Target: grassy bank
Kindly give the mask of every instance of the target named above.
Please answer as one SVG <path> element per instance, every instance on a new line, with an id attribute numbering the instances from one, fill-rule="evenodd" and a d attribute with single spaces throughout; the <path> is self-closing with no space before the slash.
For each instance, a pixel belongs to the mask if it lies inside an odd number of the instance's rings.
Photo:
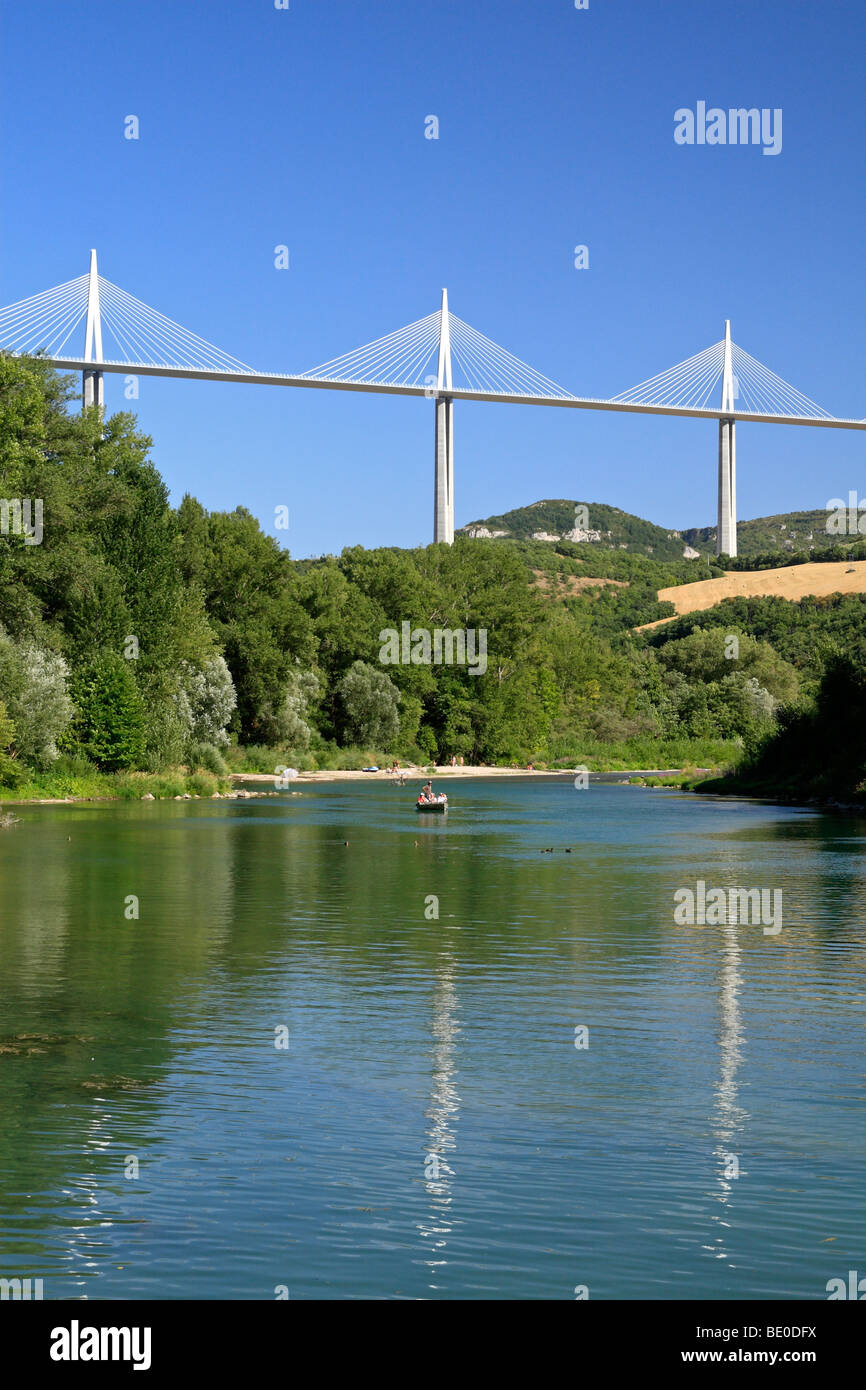
<path id="1" fill-rule="evenodd" d="M 639 736 L 616 742 L 607 742 L 586 738 L 572 744 L 564 755 L 558 748 L 556 757 L 548 766 L 563 769 L 583 766 L 594 772 L 624 771 L 634 769 L 685 769 L 706 768 L 717 770 L 737 762 L 742 753 L 741 745 L 735 740 L 692 738 L 659 739 L 646 736 Z M 535 766 L 544 767 L 545 763 L 539 762 Z"/>
<path id="2" fill-rule="evenodd" d="M 73 798 L 79 800 L 100 799 L 139 800 L 148 793 L 156 799 L 168 799 L 185 795 L 207 797 L 230 790 L 230 779 L 203 772 L 190 773 L 181 769 L 158 774 L 138 773 L 101 773 L 97 771 L 82 773 L 58 769 L 47 772 L 31 774 L 25 782 L 14 787 L 0 786 L 0 802 L 13 802 Z"/>
<path id="3" fill-rule="evenodd" d="M 30 772 L 19 785 L 0 785 L 0 803 L 46 800 L 139 800 L 148 794 L 159 800 L 183 796 L 207 797 L 231 790 L 231 775 L 260 773 L 271 778 L 281 765 L 296 766 L 300 772 L 353 772 L 372 765 L 385 769 L 393 763 L 393 756 L 377 751 L 328 747 L 298 758 L 262 746 L 224 749 L 228 775 L 180 767 L 160 773 L 131 772 L 107 773 L 81 766 L 81 760 L 61 759 L 48 771 Z M 534 762 L 536 770 L 568 771 L 583 767 L 594 772 L 613 772 L 640 769 L 677 769 L 670 777 L 639 779 L 646 785 L 682 785 L 698 778 L 698 768 L 708 768 L 716 771 L 736 761 L 741 749 L 734 741 L 699 739 L 653 740 L 644 736 L 614 743 L 588 739 L 574 745 L 568 756 Z M 417 769 L 433 771 L 434 765 L 418 760 Z M 523 769 L 527 764 L 513 764 Z"/>

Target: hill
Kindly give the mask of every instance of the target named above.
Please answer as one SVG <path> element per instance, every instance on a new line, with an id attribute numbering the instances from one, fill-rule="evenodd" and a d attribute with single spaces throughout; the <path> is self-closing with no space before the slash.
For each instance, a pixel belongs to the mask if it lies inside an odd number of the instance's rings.
<path id="1" fill-rule="evenodd" d="M 604 549 L 620 549 L 664 560 L 715 556 L 716 525 L 678 530 L 660 527 L 649 521 L 603 503 L 580 503 L 564 499 L 548 499 L 465 525 L 459 532 L 470 537 L 546 542 L 552 544 L 562 541 Z M 738 522 L 738 551 L 741 559 L 777 554 L 782 557 L 807 554 L 839 544 L 845 537 L 826 533 L 828 512 L 824 509 L 785 513 Z M 576 521 L 579 507 L 586 510 Z"/>
<path id="2" fill-rule="evenodd" d="M 828 512 L 824 509 L 780 514 L 738 522 L 738 551 L 741 558 L 777 553 L 781 555 L 806 554 L 813 550 L 822 550 L 840 542 L 841 537 L 827 533 Z M 684 530 L 682 534 L 684 542 L 702 552 L 709 550 L 715 551 L 716 526 Z"/>
<path id="3" fill-rule="evenodd" d="M 547 542 L 553 544 L 562 541 L 598 549 L 623 550 L 665 560 L 682 560 L 686 544 L 678 531 L 667 529 L 615 507 L 598 503 L 580 503 L 564 499 L 549 499 L 462 526 L 459 533 L 472 538 Z M 705 541 L 701 550 L 709 555 L 711 548 Z"/>

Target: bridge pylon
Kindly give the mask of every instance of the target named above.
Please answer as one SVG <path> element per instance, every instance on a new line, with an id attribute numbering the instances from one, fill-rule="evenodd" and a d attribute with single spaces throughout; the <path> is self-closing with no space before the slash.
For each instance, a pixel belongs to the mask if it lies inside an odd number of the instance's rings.
<path id="1" fill-rule="evenodd" d="M 84 357 L 86 362 L 103 361 L 102 329 L 99 292 L 99 281 L 97 265 L 97 251 L 91 248 L 88 288 L 85 351 Z M 82 373 L 82 399 L 84 411 L 95 405 L 102 411 L 104 407 L 104 375 L 102 371 L 85 369 Z"/>
<path id="2" fill-rule="evenodd" d="M 454 540 L 454 508 L 453 471 L 454 465 L 453 398 L 447 393 L 453 389 L 450 326 L 447 290 L 443 288 L 440 318 L 437 384 L 435 403 L 434 451 L 435 465 L 434 496 L 434 543 L 443 542 L 450 545 Z"/>
<path id="3" fill-rule="evenodd" d="M 718 485 L 718 511 L 716 555 L 737 556 L 736 458 L 735 419 L 724 415 L 719 420 Z M 735 411 L 735 401 L 730 320 L 725 320 L 725 329 L 722 386 L 722 412 Z"/>

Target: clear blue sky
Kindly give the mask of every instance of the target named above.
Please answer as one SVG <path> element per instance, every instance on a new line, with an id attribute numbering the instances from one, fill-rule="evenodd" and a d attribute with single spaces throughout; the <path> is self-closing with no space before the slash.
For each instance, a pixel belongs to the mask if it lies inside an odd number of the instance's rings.
<path id="1" fill-rule="evenodd" d="M 865 8 L 861 0 L 745 0 L 717 5 L 686 0 L 594 0 L 581 12 L 568 0 L 296 0 L 284 12 L 268 0 L 50 0 L 1 4 L 0 304 L 83 274 L 95 245 L 104 276 L 256 368 L 300 372 L 437 309 L 443 284 L 458 315 L 576 394 L 611 396 L 718 340 L 729 316 L 735 341 L 836 415 L 866 416 L 863 291 Z M 367 395 L 142 379 L 137 413 L 176 501 L 189 489 L 211 510 L 247 505 L 271 531 L 275 506 L 290 506 L 291 530 L 278 534 L 298 557 L 362 544 L 424 544 L 432 538 L 432 404 Z M 712 423 L 458 402 L 455 421 L 457 525 L 547 496 L 603 501 L 675 528 L 715 522 L 716 429 Z M 740 517 L 815 506 L 866 485 L 864 434 L 752 425 L 738 430 Z M 675 109 L 708 105 L 783 108 L 783 152 L 773 158 L 752 147 L 678 147 L 673 138 Z M 121 377 L 106 378 L 108 409 L 124 408 Z M 274 269 L 274 246 L 290 246 L 291 270 Z M 589 245 L 590 269 L 574 270 L 573 247 Z M 140 140 L 122 138 L 126 115 L 140 117 Z M 440 140 L 424 139 L 426 115 L 439 116 Z"/>

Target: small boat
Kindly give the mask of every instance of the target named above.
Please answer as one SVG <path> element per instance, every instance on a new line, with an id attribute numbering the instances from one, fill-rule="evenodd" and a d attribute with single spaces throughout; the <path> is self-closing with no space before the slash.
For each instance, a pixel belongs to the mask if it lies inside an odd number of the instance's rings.
<path id="1" fill-rule="evenodd" d="M 448 800 L 446 794 L 442 793 L 431 799 L 426 799 L 419 797 L 416 803 L 416 810 L 420 812 L 446 812 L 448 808 Z"/>

